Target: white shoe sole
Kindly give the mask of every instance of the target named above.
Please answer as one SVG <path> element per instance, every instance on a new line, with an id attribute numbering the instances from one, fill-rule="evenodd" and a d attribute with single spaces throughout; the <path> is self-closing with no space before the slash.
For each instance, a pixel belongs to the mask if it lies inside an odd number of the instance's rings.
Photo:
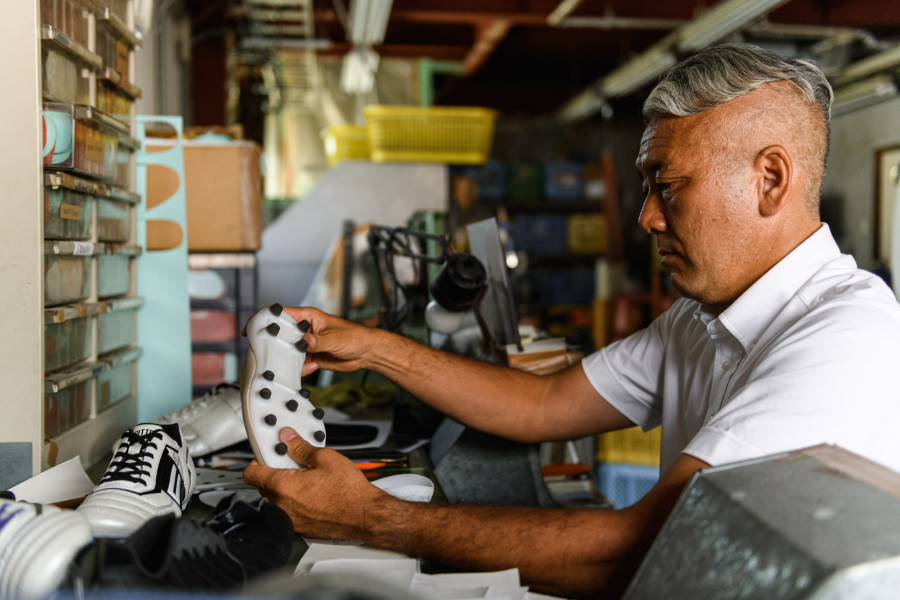
<path id="1" fill-rule="evenodd" d="M 298 324 L 278 303 L 257 313 L 247 322 L 246 330 L 249 341 L 249 350 L 240 372 L 241 395 L 244 424 L 255 455 L 259 463 L 274 468 L 299 468 L 298 464 L 287 454 L 287 446 L 278 439 L 279 431 L 285 427 L 291 427 L 306 441 L 317 447 L 325 447 L 324 411 L 308 402 L 309 391 L 303 388 L 301 382 L 301 370 L 305 357 L 306 343 L 303 338 L 310 325 L 305 321 Z"/>

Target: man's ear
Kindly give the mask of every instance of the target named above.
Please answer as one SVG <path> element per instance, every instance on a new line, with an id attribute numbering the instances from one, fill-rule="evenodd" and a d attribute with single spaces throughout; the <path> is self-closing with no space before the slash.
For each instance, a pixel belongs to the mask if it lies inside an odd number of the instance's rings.
<path id="1" fill-rule="evenodd" d="M 793 165 L 789 154 L 783 146 L 773 145 L 765 148 L 758 153 L 754 166 L 758 177 L 758 186 L 759 208 L 761 216 L 773 216 L 785 206 L 790 195 L 793 172 Z"/>

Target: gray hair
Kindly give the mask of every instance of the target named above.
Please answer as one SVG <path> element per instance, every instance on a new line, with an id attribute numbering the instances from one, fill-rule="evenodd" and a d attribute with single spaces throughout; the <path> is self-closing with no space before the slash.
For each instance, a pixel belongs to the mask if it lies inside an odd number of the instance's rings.
<path id="1" fill-rule="evenodd" d="M 810 150 L 807 159 L 818 163 L 807 182 L 805 186 L 805 197 L 810 210 L 817 209 L 830 143 L 830 111 L 834 96 L 832 88 L 821 69 L 812 62 L 804 59 L 790 59 L 750 44 L 726 43 L 705 50 L 678 64 L 667 72 L 652 91 L 643 106 L 642 114 L 648 122 L 658 118 L 691 116 L 736 98 L 767 83 L 784 81 L 792 83 L 808 105 L 821 107 L 821 146 L 811 138 L 806 138 L 818 147 Z"/>
<path id="2" fill-rule="evenodd" d="M 821 107 L 827 128 L 830 118 L 830 110 L 833 99 L 833 91 L 821 69 L 812 62 L 804 59 L 790 59 L 750 44 L 726 43 L 705 50 L 685 60 L 669 70 L 649 95 L 643 106 L 643 115 L 648 121 L 658 117 L 674 116 L 681 117 L 693 115 L 742 95 L 766 83 L 781 81 L 789 81 L 798 89 L 808 104 L 817 103 Z"/>

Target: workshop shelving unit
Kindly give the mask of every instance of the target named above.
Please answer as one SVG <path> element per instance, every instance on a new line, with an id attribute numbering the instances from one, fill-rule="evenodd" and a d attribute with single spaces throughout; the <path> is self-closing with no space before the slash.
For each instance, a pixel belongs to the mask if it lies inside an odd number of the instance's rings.
<path id="1" fill-rule="evenodd" d="M 611 157 L 603 155 L 598 163 L 586 167 L 575 161 L 561 161 L 550 163 L 503 163 L 492 161 L 480 167 L 454 167 L 451 172 L 451 217 L 457 227 L 466 222 L 495 215 L 512 239 L 507 249 L 514 249 L 524 260 L 512 275 L 520 319 L 536 319 L 542 328 L 554 337 L 563 337 L 589 351 L 605 342 L 596 336 L 594 304 L 597 297 L 596 264 L 599 259 L 620 260 L 623 253 L 621 249 L 615 177 Z"/>
<path id="2" fill-rule="evenodd" d="M 86 467 L 107 454 L 116 438 L 136 421 L 137 361 L 142 353 L 136 339 L 136 315 L 144 301 L 135 295 L 137 261 L 142 249 L 136 246 L 136 205 L 142 200 L 135 190 L 135 153 L 140 146 L 133 136 L 139 90 L 135 86 L 135 50 L 140 43 L 134 32 L 133 0 L 41 0 L 37 2 L 15 2 L 5 6 L 0 35 L 8 60 L 0 61 L 0 78 L 10 91 L 0 119 L 7 142 L 0 151 L 0 172 L 7 197 L 5 218 L 0 221 L 0 231 L 10 259 L 1 294 L 7 336 L 0 358 L 0 372 L 8 394 L 4 401 L 4 419 L 0 420 L 0 441 L 29 444 L 33 473 L 78 455 Z M 47 138 L 57 142 L 44 159 L 43 147 Z"/>

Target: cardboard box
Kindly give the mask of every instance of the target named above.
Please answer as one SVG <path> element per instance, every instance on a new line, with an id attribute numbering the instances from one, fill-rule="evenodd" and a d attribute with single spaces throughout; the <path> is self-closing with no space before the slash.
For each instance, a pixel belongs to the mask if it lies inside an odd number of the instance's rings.
<path id="1" fill-rule="evenodd" d="M 261 203 L 262 188 L 260 166 L 261 148 L 253 142 L 239 141 L 220 143 L 198 143 L 185 140 L 184 145 L 185 189 L 188 251 L 254 251 L 260 249 L 262 224 Z M 167 200 L 178 187 L 177 176 L 165 167 L 149 166 L 147 176 L 147 207 L 151 208 Z M 181 229 L 166 221 L 147 221 L 147 250 L 164 250 L 179 246 L 181 242 Z M 163 140 L 158 147 L 148 141 L 148 151 L 166 149 Z"/>

